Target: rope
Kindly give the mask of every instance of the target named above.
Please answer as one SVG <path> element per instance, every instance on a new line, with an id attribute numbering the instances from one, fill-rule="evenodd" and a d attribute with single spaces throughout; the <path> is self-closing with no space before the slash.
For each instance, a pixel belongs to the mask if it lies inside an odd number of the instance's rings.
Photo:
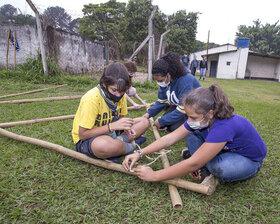
<path id="1" fill-rule="evenodd" d="M 154 152 L 154 154 L 158 154 L 159 155 L 155 158 L 152 158 L 146 155 L 143 155 L 149 160 L 150 160 L 152 161 L 146 164 L 143 164 L 143 166 L 150 167 L 150 165 L 151 165 L 157 161 L 158 159 L 167 154 L 171 152 L 171 150 L 166 150 L 163 152 Z M 137 146 L 140 151 L 141 149 L 141 148 L 138 144 L 133 141 L 133 146 Z M 129 170 L 129 172 L 134 172 L 134 170 Z M 137 161 L 135 165 L 139 164 L 138 163 Z"/>

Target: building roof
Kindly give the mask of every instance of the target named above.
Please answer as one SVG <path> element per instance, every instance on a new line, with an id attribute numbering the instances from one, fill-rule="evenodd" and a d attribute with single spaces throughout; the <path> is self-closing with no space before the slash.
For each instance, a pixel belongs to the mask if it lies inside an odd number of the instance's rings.
<path id="1" fill-rule="evenodd" d="M 280 59 L 280 56 L 274 55 L 264 54 L 252 51 L 249 51 L 249 55 L 251 55 L 263 57 L 271 58 Z"/>

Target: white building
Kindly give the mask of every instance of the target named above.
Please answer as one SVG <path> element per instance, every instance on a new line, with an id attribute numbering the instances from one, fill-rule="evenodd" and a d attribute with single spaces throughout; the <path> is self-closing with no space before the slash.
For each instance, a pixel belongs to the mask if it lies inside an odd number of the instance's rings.
<path id="1" fill-rule="evenodd" d="M 276 80 L 280 82 L 280 56 L 275 56 L 262 54 L 250 51 L 248 47 L 241 47 L 237 48 L 236 46 L 230 44 L 226 44 L 215 48 L 208 49 L 208 76 L 213 77 L 227 79 L 259 79 Z M 195 55 L 197 59 L 200 60 L 202 55 L 207 55 L 206 50 L 202 51 L 196 52 L 190 55 L 191 61 Z"/>

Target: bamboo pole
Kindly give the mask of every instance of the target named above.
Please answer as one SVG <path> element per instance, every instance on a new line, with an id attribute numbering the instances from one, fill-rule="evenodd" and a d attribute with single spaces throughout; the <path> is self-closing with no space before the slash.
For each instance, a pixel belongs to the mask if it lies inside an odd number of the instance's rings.
<path id="1" fill-rule="evenodd" d="M 14 44 L 14 70 L 16 70 L 16 39 L 15 32 L 13 32 Z"/>
<path id="2" fill-rule="evenodd" d="M 52 87 L 45 88 L 41 89 L 33 90 L 25 92 L 12 94 L 0 96 L 0 99 L 11 97 L 16 96 L 29 94 L 43 91 L 49 89 L 53 88 L 57 88 L 62 87 L 67 85 L 65 84 L 61 85 L 60 85 Z"/>
<path id="3" fill-rule="evenodd" d="M 0 101 L 0 104 L 4 104 L 5 103 L 9 104 L 26 103 L 36 102 L 47 101 L 52 101 L 65 100 L 78 99 L 82 97 L 82 95 L 78 95 L 74 96 L 65 96 L 55 97 L 43 98 L 27 99 L 16 100 L 6 101 Z"/>
<path id="4" fill-rule="evenodd" d="M 101 167 L 108 169 L 117 171 L 133 175 L 135 175 L 135 173 L 126 171 L 122 166 L 122 165 L 114 163 L 107 162 L 103 160 L 95 159 L 89 157 L 81 153 L 75 151 L 56 144 L 38 139 L 33 138 L 20 135 L 7 131 L 1 128 L 0 129 L 0 135 L 19 141 L 29 143 L 35 145 L 53 150 L 69 156 L 76 159 Z M 212 186 L 207 186 L 200 184 L 193 183 L 185 180 L 179 179 L 170 179 L 172 180 L 167 180 L 162 182 L 169 184 L 189 190 L 208 195 L 210 195 L 215 191 L 210 187 Z"/>
<path id="5" fill-rule="evenodd" d="M 170 185 L 170 183 L 168 186 L 171 199 L 172 203 L 174 209 L 179 210 L 183 208 L 182 200 L 177 189 L 174 185 Z M 160 151 L 161 155 L 161 159 L 163 164 L 163 167 L 166 168 L 170 166 L 168 159 L 165 153 L 165 149 L 161 149 Z M 152 125 L 154 124 L 154 121 L 152 117 L 150 119 L 149 117 L 150 124 L 152 128 L 155 138 L 158 139 L 161 137 L 158 131 L 156 126 Z"/>
<path id="6" fill-rule="evenodd" d="M 75 115 L 64 115 L 66 116 L 61 116 L 45 118 L 29 120 L 21 121 L 12 122 L 0 123 L 0 128 L 4 128 L 11 127 L 19 125 L 31 124 L 50 121 L 64 120 L 69 119 L 73 119 Z"/>
<path id="7" fill-rule="evenodd" d="M 8 31 L 7 44 L 6 59 L 6 69 L 10 68 L 8 67 L 8 63 L 9 49 L 9 41 L 11 33 L 11 31 L 9 28 Z"/>
<path id="8" fill-rule="evenodd" d="M 0 123 L 0 128 L 4 128 L 11 127 L 19 125 L 33 124 L 36 123 L 52 121 L 64 120 L 68 119 L 72 119 L 76 116 L 74 115 L 62 115 L 64 116 L 59 116 L 53 117 L 43 118 L 28 120 L 21 121 L 11 122 Z M 126 108 L 129 110 L 133 110 L 140 109 L 135 106 L 133 106 Z M 141 105 L 141 109 L 142 108 L 146 107 L 146 105 Z M 152 103 L 153 104 L 148 104 L 149 106 L 154 104 Z"/>

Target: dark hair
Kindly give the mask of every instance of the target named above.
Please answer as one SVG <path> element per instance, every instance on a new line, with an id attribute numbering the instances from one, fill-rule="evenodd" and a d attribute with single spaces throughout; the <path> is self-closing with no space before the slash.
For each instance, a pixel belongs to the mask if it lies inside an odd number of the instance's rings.
<path id="1" fill-rule="evenodd" d="M 124 64 L 127 69 L 129 73 L 135 73 L 137 70 L 137 68 L 134 62 L 130 61 L 126 62 Z"/>
<path id="2" fill-rule="evenodd" d="M 137 68 L 134 62 L 130 61 L 126 62 L 124 64 L 128 71 L 130 73 L 135 73 L 137 70 Z M 132 76 L 130 76 L 130 74 L 129 75 L 130 87 L 132 84 Z"/>
<path id="3" fill-rule="evenodd" d="M 214 118 L 222 119 L 226 118 L 230 118 L 234 116 L 233 113 L 234 109 L 231 105 L 226 95 L 222 90 L 217 84 L 212 84 L 209 88 L 207 87 L 200 87 L 193 90 L 186 95 L 184 96 L 183 101 L 184 106 L 190 106 L 194 109 L 196 113 L 201 114 L 206 114 L 212 109 L 214 112 Z"/>
<path id="4" fill-rule="evenodd" d="M 100 82 L 99 82 L 102 89 L 105 85 L 106 90 L 110 85 L 117 85 L 117 88 L 119 92 L 126 92 L 129 88 L 130 87 L 129 74 L 125 66 L 124 65 L 117 62 L 112 62 L 114 63 L 109 64 L 104 70 L 102 77 L 100 78 Z"/>
<path id="5" fill-rule="evenodd" d="M 152 74 L 155 75 L 167 76 L 168 72 L 171 76 L 172 80 L 173 80 L 180 77 L 185 75 L 186 74 L 185 67 L 181 62 L 179 54 L 173 52 L 169 52 L 163 56 L 154 63 L 152 69 Z"/>

